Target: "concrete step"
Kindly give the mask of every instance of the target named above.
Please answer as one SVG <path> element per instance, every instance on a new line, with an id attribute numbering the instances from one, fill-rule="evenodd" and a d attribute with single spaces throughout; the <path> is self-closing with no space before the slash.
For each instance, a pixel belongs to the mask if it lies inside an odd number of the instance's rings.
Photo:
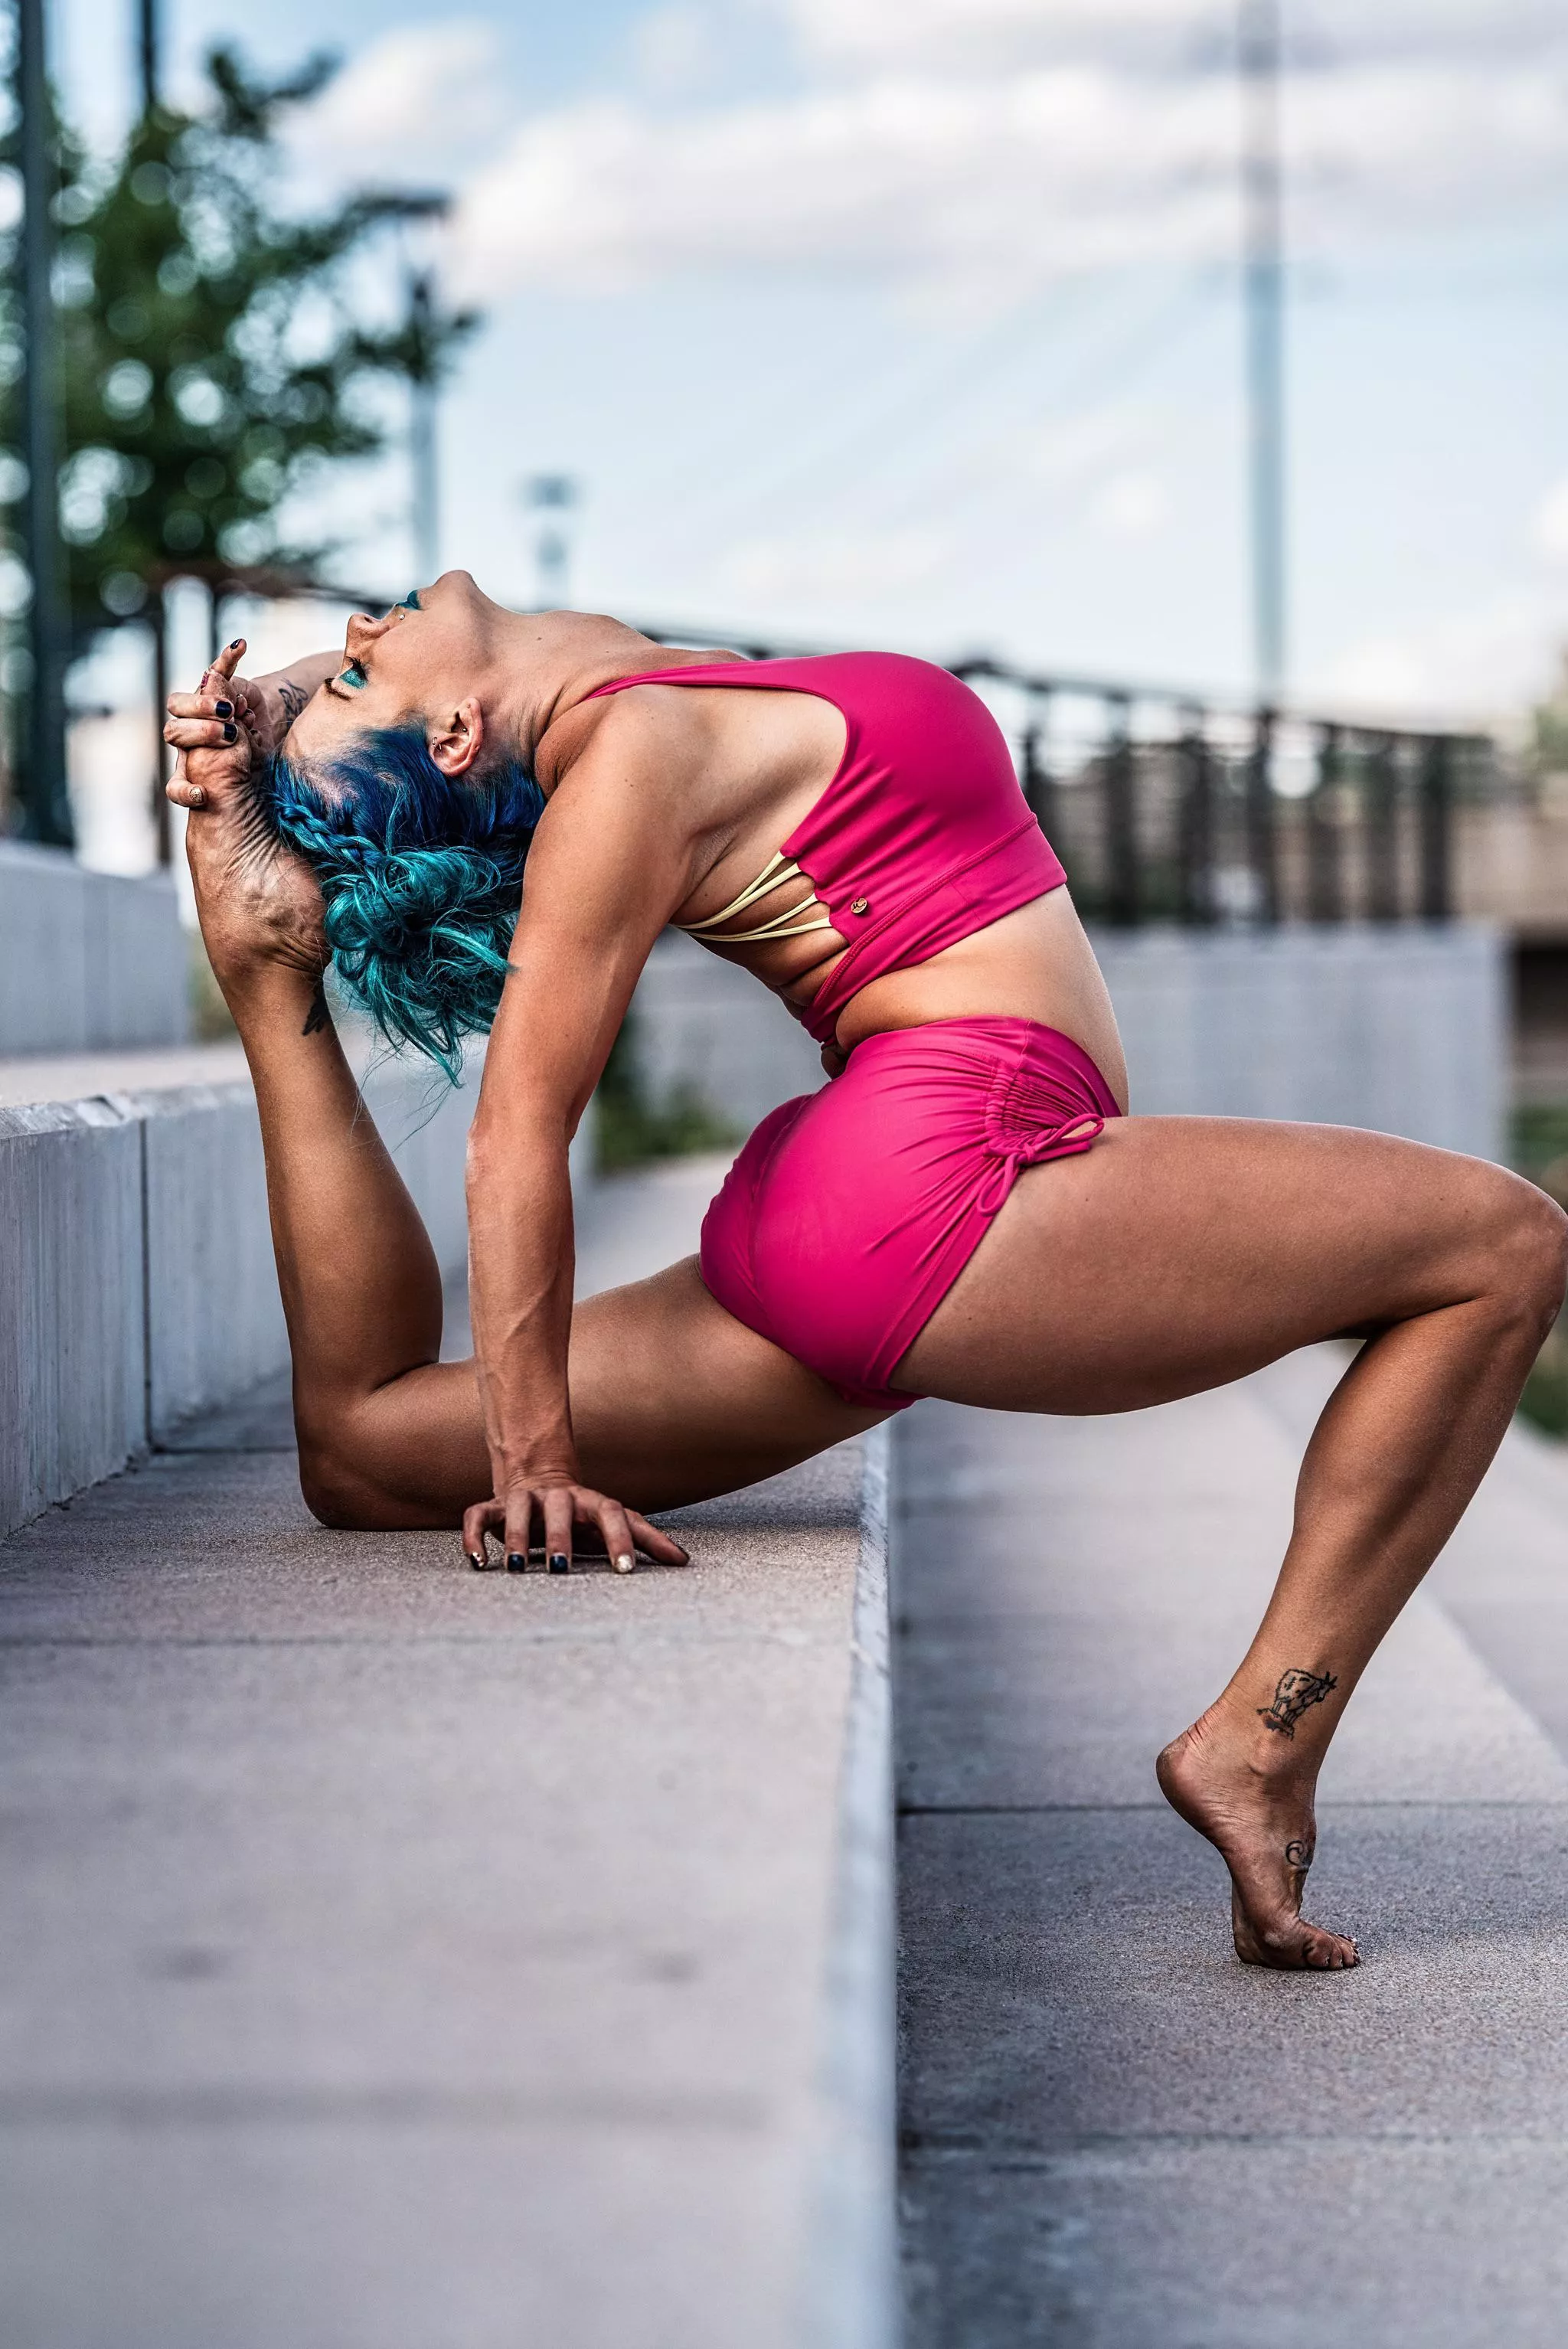
<path id="1" fill-rule="evenodd" d="M 10 1842 L 0 1926 L 0 2338 L 19 2349 L 874 2349 L 892 2328 L 891 1811 L 867 1845 L 862 1796 L 877 1781 L 856 1632 L 881 1538 L 863 1539 L 861 1446 L 678 1518 L 695 1558 L 688 1570 L 475 1576 L 453 1537 L 326 1533 L 303 1509 L 276 1384 L 0 1543 L 0 1756 Z M 689 1249 L 711 1185 L 701 1168 L 616 1184 L 588 1244 L 587 1283 L 644 1272 Z M 843 2055 L 884 2032 L 881 2083 Z"/>
<path id="2" fill-rule="evenodd" d="M 1113 1421 L 1037 1422 L 920 1406 L 896 1432 L 894 1575 L 903 1989 L 903 2127 L 907 2257 L 913 2349 L 1171 2349 L 1171 2344 L 1316 2345 L 1325 2329 L 1387 2349 L 1555 2342 L 1568 2264 L 1558 2214 L 1568 2171 L 1568 2067 L 1557 2023 L 1568 1982 L 1568 1786 L 1561 1675 L 1568 1463 L 1526 1429 L 1512 1433 L 1460 1533 L 1368 1671 L 1324 1771 L 1314 1911 L 1360 1939 L 1363 1968 L 1328 1978 L 1263 1975 L 1233 1961 L 1222 1864 L 1159 1800 L 1153 1755 L 1219 1689 L 1256 1623 L 1284 1541 L 1299 1450 L 1344 1357 L 1326 1349 L 1217 1394 Z"/>

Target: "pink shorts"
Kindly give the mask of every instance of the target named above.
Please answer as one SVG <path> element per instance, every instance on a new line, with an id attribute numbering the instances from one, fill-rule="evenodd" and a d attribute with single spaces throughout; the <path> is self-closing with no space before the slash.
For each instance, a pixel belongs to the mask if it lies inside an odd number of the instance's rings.
<path id="1" fill-rule="evenodd" d="M 706 1215 L 699 1261 L 705 1285 L 726 1310 L 829 1381 L 848 1402 L 870 1408 L 902 1409 L 917 1398 L 889 1389 L 892 1373 L 966 1264 L 1026 1165 L 1088 1149 L 1119 1110 L 1096 1063 L 1067 1036 L 1026 1019 L 961 1019 L 879 1033 L 855 1047 L 844 1073 L 814 1094 L 784 1103 L 756 1128 Z"/>

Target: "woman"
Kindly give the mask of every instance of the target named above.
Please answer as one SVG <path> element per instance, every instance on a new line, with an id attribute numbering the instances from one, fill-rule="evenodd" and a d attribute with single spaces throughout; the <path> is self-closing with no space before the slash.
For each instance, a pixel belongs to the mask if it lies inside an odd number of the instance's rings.
<path id="1" fill-rule="evenodd" d="M 1111 1006 L 1055 859 L 1024 808 L 1002 738 L 978 700 L 943 671 L 882 655 L 762 664 L 664 647 L 598 616 L 509 614 L 456 572 L 379 618 L 350 621 L 345 651 L 250 685 L 235 678 L 240 642 L 170 712 L 198 905 L 210 955 L 248 1050 L 262 1111 L 306 1499 L 328 1523 L 384 1526 L 457 1523 L 476 1566 L 491 1534 L 521 1567 L 536 1521 L 563 1570 L 576 1524 L 595 1526 L 615 1564 L 684 1555 L 638 1513 L 748 1482 L 872 1425 L 918 1395 L 1020 1411 L 1096 1413 L 1142 1407 L 1235 1380 L 1294 1349 L 1338 1335 L 1363 1338 L 1305 1452 L 1290 1546 L 1262 1626 L 1226 1690 L 1158 1762 L 1166 1797 L 1227 1859 L 1238 1954 L 1273 1967 L 1352 1966 L 1355 1943 L 1301 1918 L 1320 1761 L 1360 1671 L 1455 1524 L 1494 1451 L 1564 1289 L 1564 1217 L 1542 1193 L 1495 1166 L 1366 1133 L 1240 1121 L 1130 1117 Z M 821 1040 L 830 1084 L 764 1121 L 708 1213 L 701 1258 L 573 1309 L 568 1148 L 654 941 L 673 922 L 756 973 Z M 439 1364 L 439 1283 L 418 1219 L 358 1105 L 321 991 L 330 957 L 389 1032 L 449 1059 L 466 1030 L 494 1022 L 469 1154 L 474 1363 Z"/>

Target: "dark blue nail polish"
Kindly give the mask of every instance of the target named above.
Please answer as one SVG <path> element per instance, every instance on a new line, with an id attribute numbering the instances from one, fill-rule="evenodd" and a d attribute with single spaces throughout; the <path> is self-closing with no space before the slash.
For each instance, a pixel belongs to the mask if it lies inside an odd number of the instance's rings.
<path id="1" fill-rule="evenodd" d="M 223 740 L 227 743 L 233 743 L 237 739 L 237 728 L 232 722 L 223 725 Z"/>
<path id="2" fill-rule="evenodd" d="M 565 1553 L 551 1553 L 548 1559 L 548 1568 L 551 1574 L 565 1575 L 569 1570 L 569 1559 Z"/>
<path id="3" fill-rule="evenodd" d="M 474 1551 L 468 1554 L 470 1566 L 477 1571 L 485 1571 L 493 1570 L 492 1562 L 486 1551 Z"/>
<path id="4" fill-rule="evenodd" d="M 232 718 L 233 714 L 233 708 L 232 703 L 226 700 L 218 700 L 215 705 L 216 715 L 222 719 Z"/>
<path id="5" fill-rule="evenodd" d="M 521 1574 L 527 1570 L 528 1560 L 526 1553 L 507 1553 L 505 1563 L 507 1572 Z"/>
<path id="6" fill-rule="evenodd" d="M 231 641 L 229 649 L 238 649 L 244 640 L 239 638 Z"/>

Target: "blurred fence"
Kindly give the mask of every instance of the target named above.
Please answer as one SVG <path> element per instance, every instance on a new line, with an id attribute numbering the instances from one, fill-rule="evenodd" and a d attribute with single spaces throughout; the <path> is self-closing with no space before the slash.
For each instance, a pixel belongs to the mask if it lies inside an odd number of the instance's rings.
<path id="1" fill-rule="evenodd" d="M 1448 920 L 1455 914 L 1455 837 L 1459 808 L 1494 798 L 1501 784 L 1495 746 L 1487 737 L 1403 730 L 1220 705 L 1192 698 L 1029 672 L 979 656 L 947 665 L 985 694 L 1011 738 L 1024 793 L 1066 866 L 1077 905 L 1086 916 L 1121 927 L 1155 920 L 1199 926 Z M 687 631 L 647 629 L 660 642 L 716 642 Z M 751 642 L 737 647 L 755 658 L 776 657 L 778 649 Z"/>

